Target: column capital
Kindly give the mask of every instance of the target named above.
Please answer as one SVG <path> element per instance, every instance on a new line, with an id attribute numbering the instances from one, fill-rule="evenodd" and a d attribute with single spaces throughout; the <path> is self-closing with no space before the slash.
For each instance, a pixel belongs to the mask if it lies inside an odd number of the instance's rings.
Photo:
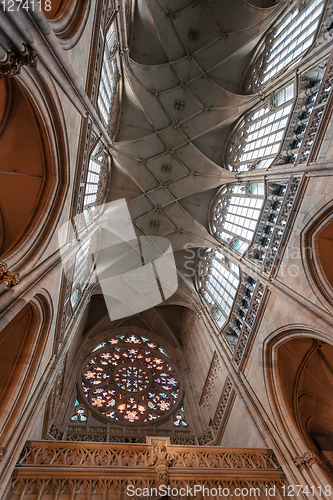
<path id="1" fill-rule="evenodd" d="M 20 279 L 20 274 L 15 272 L 12 272 L 8 271 L 8 268 L 6 263 L 2 261 L 0 261 L 0 284 L 2 283 L 6 283 L 6 288 L 8 289 L 13 286 L 14 286 L 19 283 Z"/>
<path id="2" fill-rule="evenodd" d="M 36 67 L 37 63 L 37 55 L 31 47 L 27 46 L 24 52 L 20 52 L 16 50 L 9 51 L 6 61 L 0 63 L 0 71 L 5 75 L 9 77 L 13 77 L 19 75 L 21 71 L 21 66 L 31 66 Z"/>

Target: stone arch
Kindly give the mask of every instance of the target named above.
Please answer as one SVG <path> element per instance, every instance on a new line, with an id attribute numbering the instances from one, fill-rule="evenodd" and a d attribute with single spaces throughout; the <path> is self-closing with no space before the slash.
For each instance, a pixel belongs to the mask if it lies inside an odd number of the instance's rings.
<path id="1" fill-rule="evenodd" d="M 74 1 L 68 0 L 53 0 L 50 3 L 50 10 L 46 11 L 44 7 L 44 13 L 50 24 L 54 32 L 60 40 L 65 49 L 70 49 L 74 47 L 79 40 L 84 30 L 89 14 L 91 4 L 91 0 L 78 0 Z"/>
<path id="2" fill-rule="evenodd" d="M 296 325 L 288 330 L 284 329 L 274 332 L 264 341 L 263 358 L 264 374 L 269 403 L 276 425 L 281 433 L 282 440 L 294 458 L 301 457 L 309 451 L 322 460 L 331 469 L 333 465 L 332 455 L 333 447 L 333 415 L 333 346 L 328 334 L 302 325 Z"/>
<path id="3" fill-rule="evenodd" d="M 52 352 L 47 349 L 48 334 L 53 315 L 53 308 L 51 299 L 47 292 L 42 291 L 28 303 L 21 310 L 1 332 L 0 367 L 0 424 L 2 439 L 1 446 L 10 446 L 11 441 L 24 440 L 28 431 L 27 424 L 31 419 L 32 403 L 36 409 L 36 403 L 41 402 L 41 392 L 40 381 L 46 369 Z"/>
<path id="4" fill-rule="evenodd" d="M 61 212 L 68 186 L 68 159 L 63 120 L 60 113 L 60 105 L 56 93 L 34 69 L 23 72 L 19 79 L 0 76 L 0 159 L 1 163 L 0 182 L 1 241 L 0 254 L 10 268 L 19 264 L 20 269 L 33 258 L 37 251 L 41 251 L 50 238 Z"/>
<path id="5" fill-rule="evenodd" d="M 333 204 L 323 207 L 307 225 L 304 229 L 302 235 L 302 244 L 303 266 L 308 280 L 313 290 L 320 300 L 325 299 L 325 305 L 332 305 L 333 301 L 333 263 L 332 259 L 333 245 Z"/>

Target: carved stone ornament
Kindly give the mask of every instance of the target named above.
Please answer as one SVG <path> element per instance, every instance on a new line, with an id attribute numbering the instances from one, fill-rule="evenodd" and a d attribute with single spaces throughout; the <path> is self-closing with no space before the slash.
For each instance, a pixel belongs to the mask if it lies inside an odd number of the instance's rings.
<path id="1" fill-rule="evenodd" d="M 294 457 L 294 462 L 295 464 L 300 470 L 309 468 L 310 467 L 314 464 L 316 463 L 320 465 L 321 466 L 322 465 L 320 460 L 318 456 L 314 453 L 308 450 L 307 451 L 302 454 L 304 455 Z"/>
<path id="2" fill-rule="evenodd" d="M 20 279 L 20 274 L 18 273 L 8 271 L 7 265 L 4 261 L 0 261 L 0 284 L 5 283 L 6 283 L 6 287 L 7 289 L 19 283 Z"/>
<path id="3" fill-rule="evenodd" d="M 0 63 L 0 71 L 5 75 L 9 77 L 13 77 L 19 75 L 21 71 L 21 66 L 31 66 L 36 67 L 37 63 L 37 55 L 31 47 L 26 47 L 25 51 L 21 52 L 14 50 L 8 53 L 7 61 Z"/>

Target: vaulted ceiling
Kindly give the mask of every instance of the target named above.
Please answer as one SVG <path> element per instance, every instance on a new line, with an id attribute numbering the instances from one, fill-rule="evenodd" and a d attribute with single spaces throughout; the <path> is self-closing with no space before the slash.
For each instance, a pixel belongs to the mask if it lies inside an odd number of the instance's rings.
<path id="1" fill-rule="evenodd" d="M 270 27 L 283 7 L 283 2 L 277 6 L 264 7 L 271 2 L 255 1 L 256 5 L 244 0 L 140 0 L 134 3 L 131 21 L 123 2 L 121 44 L 122 77 L 121 115 L 113 152 L 114 161 L 108 201 L 125 198 L 138 235 L 163 236 L 170 240 L 176 257 L 180 279 L 178 294 L 169 299 L 168 304 L 191 303 L 183 298 L 193 293 L 193 280 L 184 277 L 184 248 L 214 247 L 217 241 L 210 235 L 208 222 L 209 208 L 215 193 L 220 186 L 235 179 L 235 174 L 226 168 L 224 162 L 228 138 L 238 118 L 260 99 L 259 95 L 241 95 L 240 91 L 243 79 L 256 47 L 264 32 Z"/>

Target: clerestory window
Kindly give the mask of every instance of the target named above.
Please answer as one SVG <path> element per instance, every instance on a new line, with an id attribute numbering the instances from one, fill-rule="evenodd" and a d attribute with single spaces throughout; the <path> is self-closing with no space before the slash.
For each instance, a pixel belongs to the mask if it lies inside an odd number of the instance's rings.
<path id="1" fill-rule="evenodd" d="M 198 270 L 198 289 L 201 296 L 209 308 L 212 316 L 220 328 L 225 324 L 229 317 L 234 301 L 239 284 L 240 278 L 239 267 L 225 257 L 222 252 L 218 250 L 211 249 L 206 251 L 204 256 L 199 255 Z"/>
<path id="2" fill-rule="evenodd" d="M 324 0 L 313 0 L 301 9 L 296 9 L 288 15 L 279 25 L 274 35 L 273 42 L 266 64 L 263 71 L 261 83 L 265 83 L 276 74 L 285 68 L 290 66 L 298 61 L 304 53 L 312 44 L 318 24 L 324 5 Z"/>
<path id="3" fill-rule="evenodd" d="M 108 125 L 110 118 L 111 109 L 116 92 L 118 76 L 118 72 L 116 54 L 117 43 L 116 24 L 113 23 L 107 33 L 106 38 L 106 42 L 104 51 L 98 99 L 98 107 L 102 119 L 105 125 Z"/>
<path id="4" fill-rule="evenodd" d="M 213 208 L 212 218 L 213 216 L 212 230 L 213 234 L 222 242 L 238 252 L 242 254 L 247 250 L 252 241 L 264 201 L 265 195 L 265 190 L 264 183 L 250 182 L 244 185 L 232 185 L 226 186 L 219 192 Z"/>
<path id="5" fill-rule="evenodd" d="M 236 171 L 245 171 L 253 169 L 268 168 L 272 163 L 280 148 L 284 133 L 288 123 L 293 104 L 295 92 L 293 83 L 280 90 L 272 96 L 271 102 L 265 104 L 246 115 L 233 133 L 230 144 L 228 161 L 230 169 Z"/>
<path id="6" fill-rule="evenodd" d="M 102 176 L 105 168 L 106 160 L 106 156 L 102 144 L 98 143 L 94 149 L 90 157 L 87 176 L 84 199 L 84 203 L 83 208 L 85 212 L 90 210 L 94 211 L 96 206 L 98 203 L 98 197 L 102 187 L 101 182 Z"/>

